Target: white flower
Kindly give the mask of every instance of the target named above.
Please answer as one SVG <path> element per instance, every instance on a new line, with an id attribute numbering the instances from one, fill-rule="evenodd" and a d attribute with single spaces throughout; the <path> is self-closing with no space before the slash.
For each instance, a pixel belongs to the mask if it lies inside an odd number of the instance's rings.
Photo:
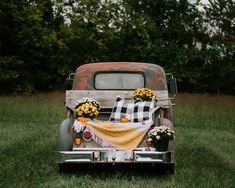
<path id="1" fill-rule="evenodd" d="M 147 140 L 151 142 L 152 142 L 152 138 L 148 138 Z"/>
<path id="2" fill-rule="evenodd" d="M 168 127 L 164 125 L 163 126 L 155 127 L 148 132 L 148 138 L 150 138 L 154 141 L 163 139 L 162 138 L 162 137 L 166 137 L 166 139 L 172 140 L 170 139 L 175 139 L 174 135 L 174 131 L 172 130 Z"/>
<path id="3" fill-rule="evenodd" d="M 84 129 L 85 125 L 83 123 L 76 120 L 75 119 L 73 126 L 72 126 L 75 132 L 79 133 Z"/>

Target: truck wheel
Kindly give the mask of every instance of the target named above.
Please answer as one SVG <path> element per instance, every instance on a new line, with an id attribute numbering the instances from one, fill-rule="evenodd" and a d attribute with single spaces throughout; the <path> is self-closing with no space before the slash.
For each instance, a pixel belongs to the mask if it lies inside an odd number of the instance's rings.
<path id="1" fill-rule="evenodd" d="M 175 165 L 173 164 L 166 164 L 165 169 L 165 173 L 170 175 L 173 174 L 174 174 L 175 170 L 174 169 Z"/>
<path id="2" fill-rule="evenodd" d="M 58 151 L 72 151 L 73 145 L 73 134 L 72 130 L 70 126 L 70 119 L 65 119 L 61 124 L 58 136 Z"/>
<path id="3" fill-rule="evenodd" d="M 170 175 L 174 174 L 174 165 L 175 167 L 174 163 L 165 164 L 161 164 L 161 163 L 156 166 L 156 171 L 155 171 L 156 173 L 161 175 L 164 174 L 166 175 Z"/>
<path id="4" fill-rule="evenodd" d="M 72 164 L 58 164 L 58 171 L 62 173 L 69 173 L 73 171 Z"/>
<path id="5" fill-rule="evenodd" d="M 159 125 L 161 125 L 159 126 L 164 125 L 172 129 L 174 129 L 172 122 L 168 119 L 164 118 L 160 118 L 159 121 Z"/>
<path id="6" fill-rule="evenodd" d="M 164 118 L 160 118 L 160 124 L 159 122 L 160 127 L 162 125 L 164 125 L 174 130 L 175 132 L 175 130 L 172 123 L 169 119 Z M 174 139 L 170 141 L 169 144 L 168 150 L 171 151 L 175 151 L 176 144 L 176 140 Z"/>

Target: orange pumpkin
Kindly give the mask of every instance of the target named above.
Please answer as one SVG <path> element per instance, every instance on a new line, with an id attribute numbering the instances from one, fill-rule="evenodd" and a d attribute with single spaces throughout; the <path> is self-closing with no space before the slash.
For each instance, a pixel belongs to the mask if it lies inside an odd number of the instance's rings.
<path id="1" fill-rule="evenodd" d="M 83 117 L 79 117 L 78 120 L 79 122 L 86 123 L 87 121 L 87 119 Z"/>
<path id="2" fill-rule="evenodd" d="M 151 141 L 147 140 L 146 143 L 147 145 L 151 145 L 153 143 Z"/>
<path id="3" fill-rule="evenodd" d="M 74 142 L 76 145 L 80 145 L 81 143 L 81 139 L 80 138 L 76 138 L 74 141 Z"/>
<path id="4" fill-rule="evenodd" d="M 120 120 L 120 122 L 125 123 L 129 122 L 129 119 L 125 117 L 122 117 Z"/>

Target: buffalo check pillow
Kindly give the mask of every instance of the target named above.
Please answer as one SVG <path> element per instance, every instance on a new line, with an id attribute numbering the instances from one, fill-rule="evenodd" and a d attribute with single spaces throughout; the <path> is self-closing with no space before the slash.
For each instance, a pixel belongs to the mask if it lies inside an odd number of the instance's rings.
<path id="1" fill-rule="evenodd" d="M 131 118 L 131 122 L 142 122 L 149 119 L 149 118 L 153 118 L 149 116 L 151 116 L 151 112 L 154 108 L 155 107 L 155 103 L 152 101 L 144 101 L 142 102 L 138 102 L 134 104 L 134 109 L 133 107 Z"/>
<path id="2" fill-rule="evenodd" d="M 116 99 L 115 103 L 114 104 L 112 112 L 109 120 L 112 121 L 120 121 L 120 120 L 122 116 L 122 115 L 126 115 L 130 119 L 131 116 L 133 112 L 134 104 L 133 102 L 127 101 L 118 96 Z"/>
<path id="3" fill-rule="evenodd" d="M 151 111 L 154 109 L 155 105 L 156 104 L 152 101 L 140 101 L 135 103 L 131 101 L 127 101 L 118 96 L 115 101 L 111 115 L 109 120 L 112 121 L 120 121 L 122 115 L 126 115 L 131 122 L 142 122 L 149 119 L 151 115 Z"/>

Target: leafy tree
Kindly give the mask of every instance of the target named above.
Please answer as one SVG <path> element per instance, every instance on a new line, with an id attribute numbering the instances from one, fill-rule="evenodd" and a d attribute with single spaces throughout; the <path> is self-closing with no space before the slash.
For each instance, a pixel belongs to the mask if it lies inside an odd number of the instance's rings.
<path id="1" fill-rule="evenodd" d="M 205 13 L 204 11 L 205 17 L 205 24 L 207 24 L 207 33 L 208 37 L 207 48 L 207 62 L 206 71 L 209 73 L 208 78 L 210 85 L 208 85 L 208 90 L 219 93 L 221 92 L 230 93 L 235 93 L 235 88 L 234 86 L 235 80 L 234 76 L 235 72 L 235 66 L 234 62 L 235 58 L 235 2 L 232 0 L 210 0 L 208 5 L 204 5 Z"/>
<path id="2" fill-rule="evenodd" d="M 85 0 L 81 1 L 71 0 L 13 0 L 9 1 L 3 0 L 0 3 L 0 76 L 1 92 L 17 92 L 50 90 L 62 88 L 64 78 L 68 73 L 73 71 L 80 65 L 88 62 L 107 61 L 143 61 L 162 65 L 166 70 L 174 73 L 178 79 L 181 91 L 204 92 L 216 92 L 235 93 L 234 80 L 234 14 L 234 0 L 210 0 L 208 5 L 200 4 L 200 0 L 191 3 L 187 0 L 116 0 Z"/>
<path id="3" fill-rule="evenodd" d="M 15 91 L 28 90 L 28 91 L 49 89 L 53 87 L 57 80 L 53 79 L 57 76 L 58 78 L 60 75 L 58 71 L 59 66 L 57 62 L 57 54 L 63 45 L 63 41 L 58 38 L 58 33 L 61 18 L 53 14 L 53 3 L 49 0 L 32 1 L 22 0 L 13 1 L 1 1 L 0 6 L 1 7 L 0 16 L 1 25 L 0 32 L 2 33 L 0 49 L 1 53 L 1 67 L 8 65 L 9 67 L 4 68 L 11 70 L 11 66 L 13 67 L 18 65 L 25 71 L 18 71 L 19 76 L 17 78 L 9 77 L 9 81 L 1 79 L 3 85 L 7 85 L 6 83 L 12 83 L 17 79 L 18 86 L 17 87 L 22 89 L 15 89 Z M 7 62 L 7 56 L 13 57 Z M 3 92 L 8 88 L 1 87 Z M 11 87 L 10 91 L 15 88 Z"/>
<path id="4" fill-rule="evenodd" d="M 151 54 L 147 54 L 146 60 L 164 66 L 166 70 L 174 73 L 178 77 L 181 87 L 189 90 L 190 85 L 198 85 L 198 79 L 200 76 L 197 71 L 193 72 L 191 67 L 193 66 L 198 70 L 203 62 L 200 50 L 197 46 L 199 42 L 204 40 L 204 34 L 205 28 L 202 27 L 202 17 L 194 4 L 191 4 L 185 0 L 180 1 L 172 0 L 165 1 L 163 0 L 151 1 L 133 0 L 128 0 L 128 2 L 135 11 L 144 13 L 151 21 L 151 27 L 146 31 L 149 35 L 148 40 L 148 45 L 151 48 L 147 50 Z M 151 60 L 147 58 L 151 56 Z"/>

